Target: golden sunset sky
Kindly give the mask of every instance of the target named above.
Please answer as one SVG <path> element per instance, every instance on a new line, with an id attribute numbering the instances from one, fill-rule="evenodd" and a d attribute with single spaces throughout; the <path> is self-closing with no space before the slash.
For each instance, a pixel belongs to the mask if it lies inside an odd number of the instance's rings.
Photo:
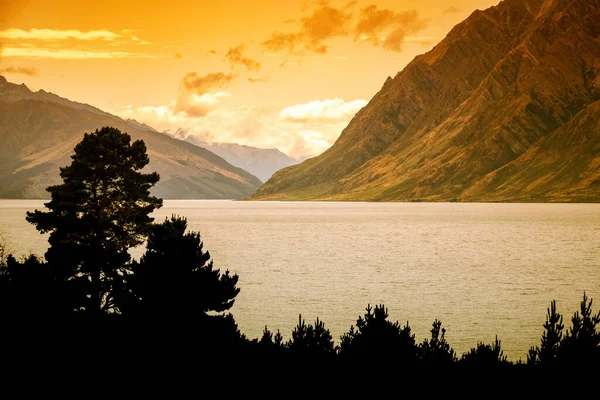
<path id="1" fill-rule="evenodd" d="M 2 0 L 0 4 L 0 73 L 13 83 L 24 83 L 32 90 L 43 89 L 75 101 L 87 103 L 117 115 L 147 123 L 159 130 L 174 132 L 181 128 L 183 135 L 195 135 L 210 141 L 232 142 L 265 148 L 275 147 L 294 157 L 307 157 L 321 153 L 333 143 L 352 117 L 381 87 L 388 76 L 394 76 L 417 55 L 429 50 L 447 34 L 453 26 L 463 20 L 476 9 L 486 9 L 500 0 L 469 0 L 450 2 L 442 0 L 404 1 L 400 0 L 320 1 L 256 0 L 167 1 Z"/>

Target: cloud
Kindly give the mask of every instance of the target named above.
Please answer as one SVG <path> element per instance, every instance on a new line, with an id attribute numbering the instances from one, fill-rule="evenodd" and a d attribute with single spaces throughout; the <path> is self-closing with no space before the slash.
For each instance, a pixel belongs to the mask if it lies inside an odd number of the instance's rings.
<path id="1" fill-rule="evenodd" d="M 69 59 L 98 59 L 133 58 L 157 58 L 160 56 L 144 53 L 137 53 L 114 51 L 84 50 L 62 49 L 28 47 L 4 47 L 2 54 L 5 57 L 40 58 Z"/>
<path id="2" fill-rule="evenodd" d="M 408 43 L 415 43 L 424 46 L 428 46 L 436 43 L 440 41 L 440 37 L 432 36 L 405 36 L 404 41 Z"/>
<path id="3" fill-rule="evenodd" d="M 268 49 L 275 52 L 284 51 L 291 53 L 302 53 L 306 51 L 322 54 L 327 53 L 328 47 L 324 42 L 329 39 L 348 35 L 347 29 L 352 17 L 352 13 L 323 4 L 320 4 L 313 12 L 311 16 L 300 19 L 296 23 L 300 24 L 299 32 L 289 33 L 274 32 L 268 40 L 261 44 Z"/>
<path id="4" fill-rule="evenodd" d="M 461 9 L 453 6 L 450 7 L 443 11 L 443 14 L 456 13 L 461 11 Z"/>
<path id="5" fill-rule="evenodd" d="M 4 68 L 0 68 L 0 73 L 5 73 L 20 74 L 32 76 L 37 76 L 38 72 L 36 68 L 32 67 L 31 67 L 9 66 Z"/>
<path id="6" fill-rule="evenodd" d="M 232 74 L 223 73 L 222 71 L 217 73 L 210 73 L 201 77 L 196 73 L 189 73 L 185 75 L 181 82 L 181 86 L 187 91 L 200 95 L 207 93 L 210 89 L 223 87 L 231 82 L 236 76 Z"/>
<path id="7" fill-rule="evenodd" d="M 238 46 L 234 48 L 230 48 L 226 54 L 225 57 L 230 64 L 232 68 L 236 65 L 243 65 L 249 70 L 253 71 L 257 71 L 261 68 L 261 64 L 255 60 L 251 59 L 243 55 L 247 47 L 246 44 L 243 43 Z"/>
<path id="8" fill-rule="evenodd" d="M 175 54 L 175 58 L 180 59 L 184 56 L 183 55 L 181 52 L 176 52 Z"/>
<path id="9" fill-rule="evenodd" d="M 295 158 L 307 158 L 321 153 L 332 145 L 353 116 L 353 112 L 339 112 L 339 119 L 335 119 L 335 115 L 320 120 L 316 118 L 306 118 L 304 122 L 281 119 L 282 109 L 273 107 L 244 105 L 234 108 L 226 108 L 227 104 L 220 102 L 226 98 L 229 94 L 217 92 L 205 97 L 202 101 L 209 103 L 216 100 L 214 107 L 201 118 L 190 117 L 186 112 L 175 113 L 175 101 L 168 105 L 150 106 L 137 106 L 127 105 L 118 110 L 108 110 L 124 118 L 132 118 L 147 124 L 160 131 L 185 132 L 181 137 L 192 135 L 203 141 L 212 142 L 230 142 L 262 148 L 276 148 Z M 210 104 L 205 104 L 205 108 L 211 108 Z"/>
<path id="10" fill-rule="evenodd" d="M 359 110 L 367 104 L 366 100 L 359 99 L 354 101 L 346 102 L 338 98 L 323 100 L 317 100 L 302 104 L 293 105 L 282 110 L 279 115 L 282 120 L 296 123 L 317 122 L 332 122 L 351 119 Z"/>
<path id="11" fill-rule="evenodd" d="M 215 92 L 212 90 L 222 88 L 226 86 L 237 76 L 219 72 L 217 73 L 211 73 L 201 76 L 196 73 L 190 73 L 186 74 L 180 83 L 177 99 L 173 110 L 174 114 L 184 113 L 189 117 L 197 118 L 205 116 L 216 108 L 216 106 L 223 98 L 229 95 L 224 92 Z"/>
<path id="12" fill-rule="evenodd" d="M 135 36 L 132 36 L 131 38 L 133 41 L 143 45 L 149 45 L 152 43 L 142 40 Z"/>
<path id="13" fill-rule="evenodd" d="M 357 23 L 354 29 L 355 41 L 367 41 L 376 46 L 380 46 L 387 50 L 400 52 L 402 50 L 402 46 L 408 36 L 414 34 L 423 29 L 427 26 L 427 22 L 419 17 L 418 13 L 414 10 L 397 13 L 388 9 L 380 9 L 375 5 L 371 5 L 360 10 Z"/>
<path id="14" fill-rule="evenodd" d="M 416 10 L 397 12 L 387 9 L 380 9 L 375 5 L 370 5 L 360 10 L 355 17 L 352 10 L 357 3 L 353 1 L 340 8 L 333 7 L 326 2 L 319 2 L 310 16 L 295 21 L 299 26 L 297 31 L 288 33 L 274 32 L 269 39 L 261 43 L 266 49 L 276 52 L 285 52 L 291 54 L 301 54 L 308 52 L 319 54 L 324 54 L 328 52 L 327 41 L 338 37 L 353 36 L 355 41 L 362 41 L 392 51 L 401 51 L 403 44 L 408 36 L 413 35 L 427 26 L 427 21 L 420 18 Z"/>
<path id="15" fill-rule="evenodd" d="M 54 29 L 33 29 L 27 30 L 13 28 L 0 31 L 0 39 L 5 42 L 4 56 L 9 57 L 66 59 L 99 59 L 122 58 L 158 58 L 158 56 L 144 53 L 134 53 L 127 51 L 115 51 L 111 49 L 99 49 L 98 44 L 103 42 L 103 46 L 118 47 L 125 45 L 148 45 L 152 43 L 143 40 L 136 36 L 132 36 L 133 30 L 124 30 L 117 32 L 106 30 L 98 30 L 84 31 L 73 29 L 62 30 Z M 96 49 L 86 48 L 80 44 L 74 44 L 74 41 L 85 42 L 95 42 Z"/>
<path id="16" fill-rule="evenodd" d="M 248 82 L 253 83 L 267 82 L 270 78 L 271 77 L 261 77 L 255 78 L 249 77 L 247 78 Z"/>
<path id="17" fill-rule="evenodd" d="M 121 37 L 121 35 L 107 30 L 100 30 L 84 32 L 77 30 L 64 30 L 42 29 L 32 29 L 28 31 L 20 29 L 8 29 L 6 30 L 0 31 L 0 37 L 6 39 L 39 40 L 63 40 L 67 39 L 88 40 L 105 40 L 112 41 Z"/>
<path id="18" fill-rule="evenodd" d="M 214 55 L 218 54 L 217 53 L 216 50 L 212 49 L 210 50 L 208 50 L 207 54 Z"/>

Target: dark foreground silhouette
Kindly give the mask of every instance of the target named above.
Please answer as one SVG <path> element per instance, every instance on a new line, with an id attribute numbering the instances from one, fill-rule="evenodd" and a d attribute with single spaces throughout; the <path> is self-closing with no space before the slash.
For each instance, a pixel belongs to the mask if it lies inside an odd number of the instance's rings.
<path id="1" fill-rule="evenodd" d="M 592 313 L 592 301 L 584 294 L 579 310 L 572 316 L 570 329 L 566 329 L 553 301 L 550 306 L 539 346 L 531 348 L 526 361 L 508 362 L 497 338 L 493 344 L 479 343 L 460 358 L 446 340 L 441 321 L 432 322 L 431 337 L 418 344 L 409 326 L 390 321 L 385 305 L 367 306 L 366 311 L 335 344 L 330 332 L 320 319 L 309 325 L 301 318 L 286 342 L 280 332 L 272 333 L 266 326 L 261 338 L 249 339 L 239 331 L 232 315 L 227 313 L 239 292 L 237 275 L 215 269 L 198 232 L 187 232 L 186 218 L 175 216 L 158 223 L 149 216 L 163 201 L 150 195 L 149 189 L 160 179 L 156 173 L 144 174 L 140 172 L 149 162 L 143 142 L 130 143 L 130 136 L 107 126 L 85 136 L 75 149 L 72 164 L 61 169 L 62 184 L 48 188 L 52 198 L 46 205 L 47 211 L 27 212 L 27 218 L 41 233 L 49 233 L 49 247 L 44 260 L 34 256 L 18 259 L 7 253 L 0 242 L 0 341 L 5 359 L 11 355 L 20 358 L 110 363 L 112 367 L 137 368 L 155 363 L 216 360 L 233 365 L 237 361 L 308 362 L 314 365 L 390 365 L 394 367 L 439 368 L 512 368 L 579 367 L 600 365 L 600 313 Z M 145 252 L 139 261 L 130 259 L 129 250 L 143 243 L 147 244 Z"/>

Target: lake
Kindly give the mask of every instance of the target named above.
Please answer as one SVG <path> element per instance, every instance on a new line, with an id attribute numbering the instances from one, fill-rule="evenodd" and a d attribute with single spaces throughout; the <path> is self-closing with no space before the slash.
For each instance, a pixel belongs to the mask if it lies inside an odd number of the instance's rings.
<path id="1" fill-rule="evenodd" d="M 539 344 L 547 309 L 552 299 L 556 299 L 559 312 L 565 316 L 565 326 L 570 328 L 570 318 L 578 307 L 584 291 L 595 300 L 593 310 L 598 311 L 600 304 L 600 204 L 364 203 L 302 202 L 167 201 L 162 208 L 154 214 L 159 221 L 173 214 L 187 217 L 190 229 L 199 231 L 216 267 L 239 274 L 241 291 L 231 310 L 242 332 L 250 338 L 259 337 L 265 325 L 289 338 L 300 313 L 309 323 L 319 317 L 331 331 L 335 341 L 354 324 L 367 305 L 386 304 L 392 321 L 409 322 L 419 342 L 428 336 L 434 319 L 440 319 L 447 329 L 447 340 L 460 355 L 481 341 L 491 343 L 497 334 L 510 361 L 524 360 L 530 346 Z M 25 221 L 25 211 L 43 207 L 43 201 L 0 200 L 0 228 L 17 254 L 30 253 L 43 254 L 47 247 L 46 238 Z"/>

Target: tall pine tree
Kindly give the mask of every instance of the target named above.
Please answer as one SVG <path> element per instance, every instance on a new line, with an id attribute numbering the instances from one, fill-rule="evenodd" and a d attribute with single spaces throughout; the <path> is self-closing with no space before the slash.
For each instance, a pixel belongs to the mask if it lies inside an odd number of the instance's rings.
<path id="1" fill-rule="evenodd" d="M 129 135 L 111 127 L 105 127 L 92 133 L 86 133 L 82 141 L 77 145 L 70 165 L 62 168 L 59 173 L 64 183 L 47 188 L 51 195 L 51 201 L 45 204 L 49 211 L 27 212 L 27 219 L 42 233 L 50 233 L 49 241 L 50 247 L 45 256 L 50 266 L 60 273 L 65 280 L 83 278 L 86 283 L 82 294 L 85 298 L 84 310 L 89 315 L 97 316 L 115 310 L 114 293 L 123 288 L 123 269 L 130 260 L 129 249 L 143 243 L 153 219 L 148 215 L 162 204 L 162 200 L 150 195 L 149 189 L 159 181 L 158 173 L 145 174 L 140 172 L 149 162 L 144 142 L 139 140 L 132 143 Z"/>

